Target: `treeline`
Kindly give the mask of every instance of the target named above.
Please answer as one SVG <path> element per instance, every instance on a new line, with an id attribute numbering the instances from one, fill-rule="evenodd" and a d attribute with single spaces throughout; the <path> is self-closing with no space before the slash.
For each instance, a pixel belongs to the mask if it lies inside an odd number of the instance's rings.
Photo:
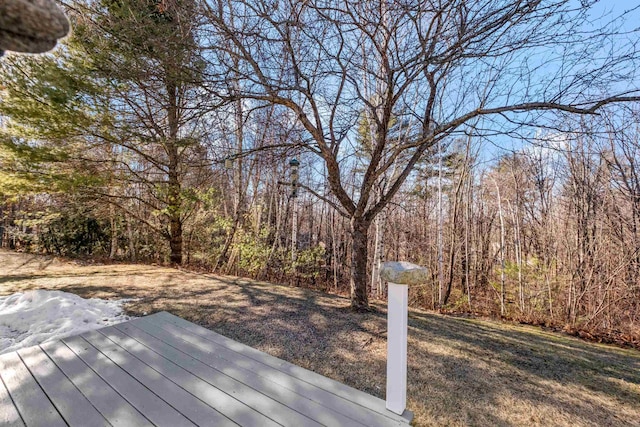
<path id="1" fill-rule="evenodd" d="M 369 293 L 384 299 L 384 284 L 376 279 L 374 257 L 379 253 L 379 260 L 406 260 L 429 267 L 432 280 L 410 291 L 414 306 L 505 317 L 530 323 L 560 326 L 605 339 L 637 344 L 640 311 L 640 139 L 636 128 L 623 132 L 599 132 L 595 129 L 546 142 L 545 147 L 527 147 L 490 162 L 481 162 L 458 144 L 444 154 L 440 181 L 437 164 L 422 168 L 372 226 L 369 253 Z M 183 222 L 183 266 L 342 293 L 348 292 L 350 269 L 349 223 L 330 205 L 302 189 L 295 199 L 288 184 L 288 157 L 249 156 L 226 170 L 223 163 L 205 167 L 209 180 L 200 188 L 191 188 L 191 204 Z M 142 200 L 102 198 L 95 194 L 40 194 L 13 198 L 2 205 L 2 247 L 72 257 L 165 263 L 170 262 L 169 234 L 159 233 L 163 215 Z M 301 187 L 317 185 L 313 163 L 302 160 Z M 297 210 L 296 261 L 292 259 L 293 209 Z M 244 186 L 238 188 L 236 180 L 240 175 Z M 439 207 L 439 184 L 443 201 Z M 638 121 L 636 113 L 628 119 Z"/>
<path id="2" fill-rule="evenodd" d="M 410 291 L 414 306 L 498 316 L 636 343 L 640 335 L 640 183 L 637 99 L 626 94 L 601 95 L 627 79 L 618 70 L 635 64 L 637 51 L 620 43 L 617 56 L 591 62 L 585 52 L 602 53 L 602 40 L 618 40 L 612 31 L 592 29 L 588 5 L 573 6 L 561 1 L 494 4 L 483 0 L 434 4 L 425 9 L 398 2 L 288 2 L 106 1 L 76 2 L 68 9 L 74 33 L 55 54 L 39 57 L 8 56 L 0 65 L 0 246 L 63 256 L 172 264 L 349 294 L 354 308 L 366 308 L 370 296 L 385 298 L 376 267 L 384 260 L 405 260 L 428 266 L 432 280 Z M 556 64 L 536 53 L 544 46 L 568 49 Z M 488 154 L 496 144 L 518 147 L 493 158 Z M 557 74 L 535 75 L 537 58 Z M 589 22 L 587 33 L 573 31 Z"/>

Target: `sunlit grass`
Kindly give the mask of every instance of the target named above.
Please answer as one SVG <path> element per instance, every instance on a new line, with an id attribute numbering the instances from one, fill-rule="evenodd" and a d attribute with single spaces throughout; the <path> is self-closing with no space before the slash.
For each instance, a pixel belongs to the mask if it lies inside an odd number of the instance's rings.
<path id="1" fill-rule="evenodd" d="M 640 426 L 640 352 L 585 341 L 533 327 L 471 319 L 455 318 L 414 310 L 409 317 L 409 409 L 415 411 L 415 425 L 535 426 Z M 385 304 L 374 304 L 378 312 L 363 314 L 351 313 L 347 299 L 306 290 L 236 278 L 191 273 L 162 267 L 138 265 L 83 265 L 0 251 L 0 295 L 31 289 L 56 289 L 75 293 L 85 297 L 116 298 L 141 298 L 127 307 L 131 314 L 140 315 L 165 310 L 259 349 L 383 398 L 385 387 L 386 321 Z"/>

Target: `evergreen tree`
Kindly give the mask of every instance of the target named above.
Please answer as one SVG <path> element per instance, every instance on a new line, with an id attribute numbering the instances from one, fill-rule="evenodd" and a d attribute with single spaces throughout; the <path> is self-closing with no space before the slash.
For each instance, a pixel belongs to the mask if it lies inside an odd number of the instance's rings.
<path id="1" fill-rule="evenodd" d="M 199 55 L 195 29 L 195 6 L 193 1 L 105 1 L 88 5 L 79 3 L 72 17 L 74 33 L 63 48 L 46 57 L 12 57 L 2 65 L 0 78 L 4 83 L 5 95 L 0 103 L 0 114 L 5 117 L 1 135 L 3 150 L 0 159 L 0 193 L 13 194 L 27 191 L 67 191 L 83 188 L 85 193 L 109 203 L 155 232 L 169 244 L 171 263 L 181 264 L 183 225 L 192 204 L 192 187 L 197 184 L 193 170 L 201 167 L 203 154 L 199 141 L 197 122 L 207 110 L 201 84 L 203 68 Z"/>

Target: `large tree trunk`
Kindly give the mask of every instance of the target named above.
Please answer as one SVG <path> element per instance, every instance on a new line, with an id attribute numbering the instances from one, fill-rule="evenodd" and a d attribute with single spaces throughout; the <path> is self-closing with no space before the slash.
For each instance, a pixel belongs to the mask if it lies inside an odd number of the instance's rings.
<path id="1" fill-rule="evenodd" d="M 182 264 L 182 252 L 183 248 L 182 227 L 182 223 L 179 212 L 175 213 L 177 214 L 172 214 L 170 218 L 170 260 L 171 264 L 176 265 Z"/>
<path id="2" fill-rule="evenodd" d="M 180 199 L 181 187 L 178 169 L 178 153 L 174 138 L 168 145 L 167 150 L 169 154 L 168 189 L 168 201 L 167 205 L 169 224 L 170 261 L 172 265 L 182 265 L 183 238 L 182 234 L 183 228 L 181 198 Z"/>
<path id="3" fill-rule="evenodd" d="M 118 248 L 118 236 L 116 222 L 115 214 L 113 205 L 110 205 L 109 208 L 111 240 L 109 259 L 113 260 L 117 256 Z M 1 234 L 0 236 L 0 244 L 1 242 Z M 1 232 L 1 226 L 0 229 Z"/>
<path id="4" fill-rule="evenodd" d="M 229 256 L 229 251 L 233 243 L 236 234 L 241 226 L 241 222 L 244 214 L 244 198 L 243 167 L 243 157 L 242 155 L 244 143 L 244 122 L 243 101 L 239 97 L 234 104 L 235 129 L 234 131 L 236 146 L 237 164 L 234 168 L 233 174 L 234 186 L 236 190 L 234 205 L 233 220 L 233 225 L 228 235 L 223 248 L 215 264 L 213 271 L 217 271 L 218 267 L 226 263 L 226 272 L 229 273 L 233 267 L 233 256 Z M 240 90 L 238 80 L 234 79 L 232 82 L 234 93 L 238 94 Z"/>
<path id="5" fill-rule="evenodd" d="M 361 218 L 351 218 L 351 225 L 352 250 L 351 257 L 351 305 L 354 310 L 368 310 L 367 273 L 367 266 L 368 254 L 367 250 L 368 238 L 368 231 L 370 223 Z"/>
<path id="6" fill-rule="evenodd" d="M 380 277 L 380 269 L 384 255 L 384 217 L 380 213 L 374 221 L 375 227 L 375 238 L 373 259 L 371 284 L 372 292 L 376 294 L 378 298 L 382 298 L 384 294 L 383 289 L 383 283 Z"/>
<path id="7" fill-rule="evenodd" d="M 168 199 L 169 233 L 170 255 L 170 261 L 172 265 L 180 265 L 182 261 L 183 240 L 182 231 L 181 202 L 180 197 L 181 187 L 178 175 L 177 155 L 177 151 L 174 146 L 170 146 L 170 161 L 168 187 Z"/>
<path id="8" fill-rule="evenodd" d="M 170 261 L 172 265 L 182 265 L 183 233 L 181 194 L 181 187 L 179 167 L 178 133 L 179 127 L 178 119 L 177 94 L 177 86 L 173 81 L 169 80 L 167 84 L 167 90 L 169 103 L 167 112 L 169 133 L 165 148 L 168 155 L 168 198 L 167 207 L 169 219 L 169 229 Z"/>

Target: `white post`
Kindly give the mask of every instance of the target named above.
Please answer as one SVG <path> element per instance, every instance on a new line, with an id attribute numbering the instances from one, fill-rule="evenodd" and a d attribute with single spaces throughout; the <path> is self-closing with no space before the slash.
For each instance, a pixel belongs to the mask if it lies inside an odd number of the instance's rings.
<path id="1" fill-rule="evenodd" d="M 408 286 L 394 283 L 388 283 L 388 319 L 387 342 L 387 378 L 386 401 L 386 408 L 394 413 L 402 415 L 406 407 L 407 383 L 407 327 L 408 305 Z"/>
<path id="2" fill-rule="evenodd" d="M 408 304 L 408 285 L 419 285 L 428 281 L 427 269 L 408 262 L 386 262 L 381 265 L 380 274 L 381 280 L 388 282 L 388 301 L 387 358 L 387 375 L 386 406 L 388 410 L 401 415 L 405 412 L 407 396 L 407 368 Z"/>

